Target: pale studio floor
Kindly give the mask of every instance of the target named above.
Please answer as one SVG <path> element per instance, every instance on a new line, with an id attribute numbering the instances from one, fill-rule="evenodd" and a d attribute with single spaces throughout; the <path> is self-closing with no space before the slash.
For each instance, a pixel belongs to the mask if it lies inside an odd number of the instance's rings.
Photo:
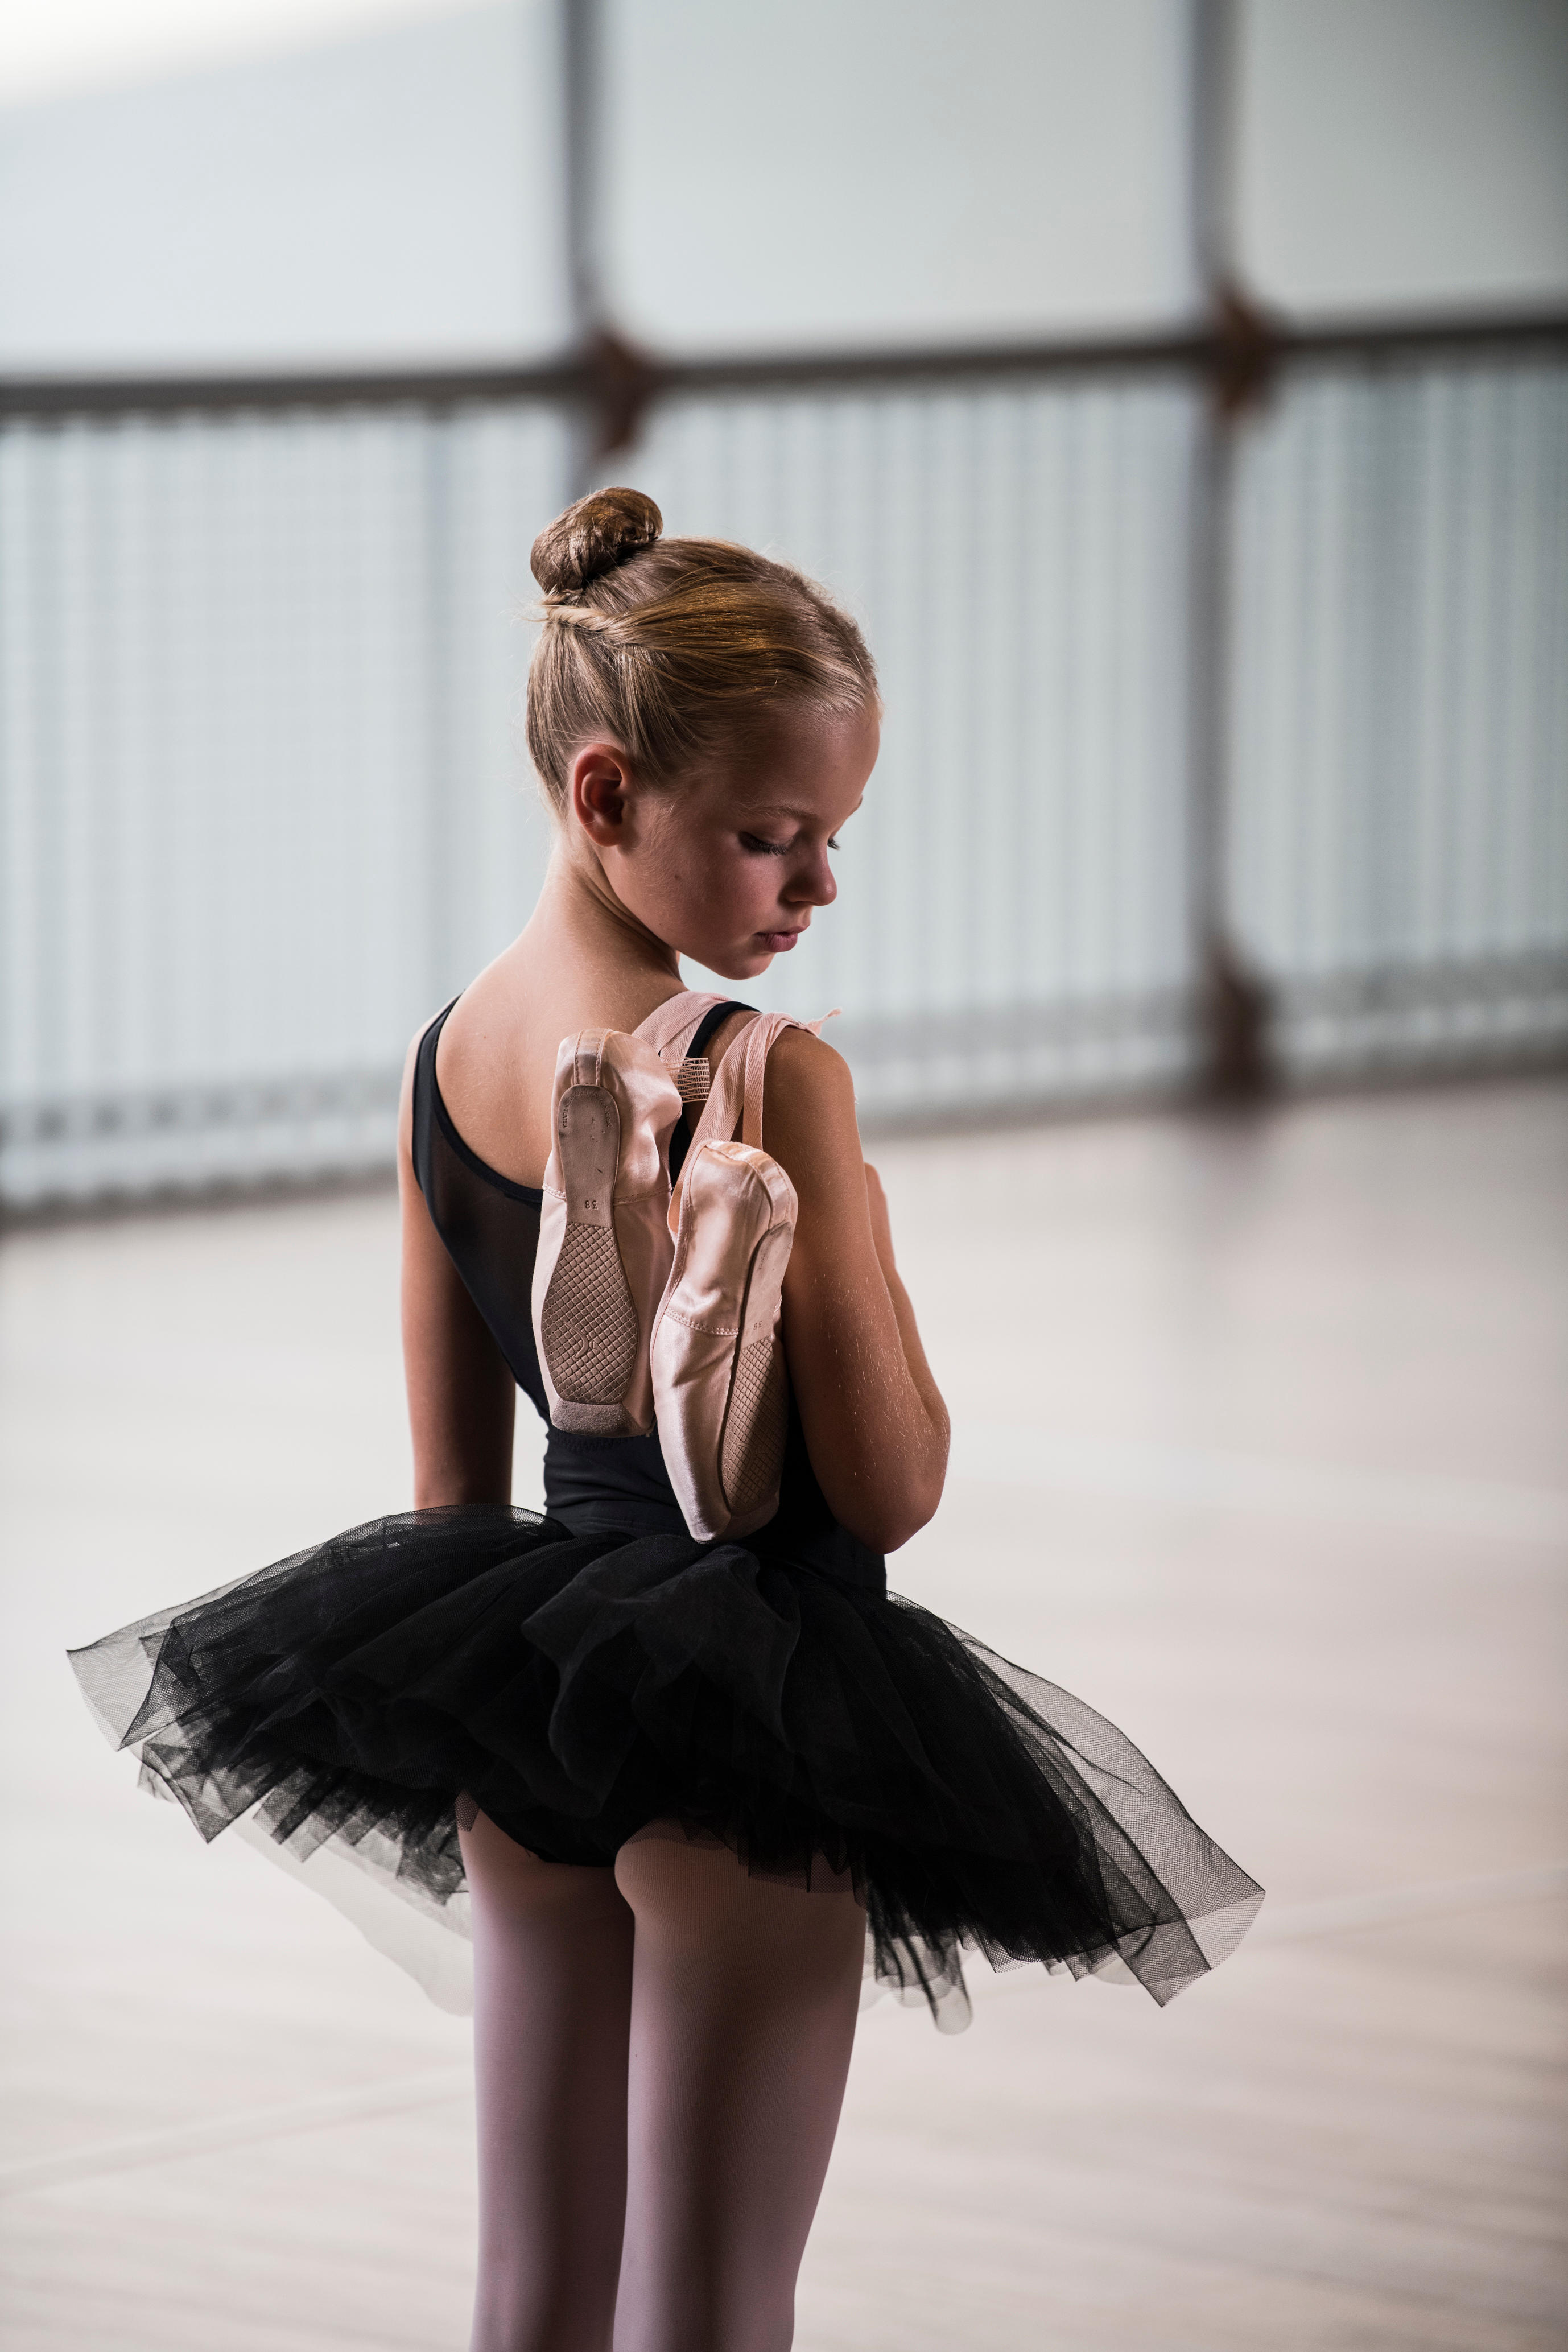
<path id="1" fill-rule="evenodd" d="M 864 2018 L 839 2145 L 802 2282 L 798 2341 L 809 2352 L 1542 2352 L 1566 2340 L 1563 1972 L 1568 1944 L 1564 1748 L 1568 1091 L 1544 1082 L 1300 1104 L 1248 1124 L 1147 1118 L 881 1148 L 903 1258 L 958 1424 L 954 1477 L 938 1521 L 894 1563 L 894 1582 L 1088 1698 L 1134 1734 L 1214 1833 L 1271 1890 L 1253 1942 L 1163 2014 L 1138 1992 L 1016 1974 L 977 1985 L 973 2029 L 952 2040 L 885 2002 Z M 15 2352 L 321 2352 L 350 2347 L 458 2352 L 466 2337 L 473 2196 L 463 2022 L 439 2013 L 328 1907 L 232 1841 L 204 1852 L 179 1813 L 138 1796 L 77 1702 L 62 1648 L 407 1499 L 395 1318 L 394 1208 L 383 1195 L 24 1234 L 5 1249 L 5 1787 L 11 2088 L 5 2104 L 5 2344 Z"/>

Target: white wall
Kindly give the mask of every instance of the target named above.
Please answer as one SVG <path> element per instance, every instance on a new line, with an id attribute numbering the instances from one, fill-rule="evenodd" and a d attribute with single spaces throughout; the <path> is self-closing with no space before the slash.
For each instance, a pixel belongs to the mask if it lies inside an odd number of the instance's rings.
<path id="1" fill-rule="evenodd" d="M 1172 319 L 1190 301 L 1184 195 L 1185 0 L 606 0 L 608 146 L 603 201 L 610 293 L 632 331 L 670 349 L 1029 335 Z M 0 109 L 0 366 L 39 369 L 351 363 L 546 352 L 567 334 L 556 183 L 560 131 L 556 0 L 483 0 L 300 51 Z M 1264 295 L 1305 313 L 1568 299 L 1568 0 L 1243 0 L 1239 235 L 1245 268 Z"/>
<path id="2" fill-rule="evenodd" d="M 488 0 L 489 4 L 381 29 L 326 47 L 9 109 L 0 115 L 0 365 L 37 370 L 289 365 L 542 352 L 567 339 L 559 201 L 556 20 L 552 0 Z"/>
<path id="3" fill-rule="evenodd" d="M 348 34 L 474 4 L 472 0 L 8 0 L 0 19 L 0 105 L 121 83 L 147 81 L 206 67 L 328 45 Z"/>
<path id="4" fill-rule="evenodd" d="M 1242 41 L 1238 207 L 1243 260 L 1254 283 L 1283 306 L 1307 312 L 1562 302 L 1568 295 L 1568 0 L 1247 0 Z"/>
<path id="5" fill-rule="evenodd" d="M 1192 300 L 1185 208 L 1184 23 L 1173 0 L 610 0 L 607 233 L 615 306 L 653 343 L 696 349 L 1003 337 L 1172 317 Z"/>

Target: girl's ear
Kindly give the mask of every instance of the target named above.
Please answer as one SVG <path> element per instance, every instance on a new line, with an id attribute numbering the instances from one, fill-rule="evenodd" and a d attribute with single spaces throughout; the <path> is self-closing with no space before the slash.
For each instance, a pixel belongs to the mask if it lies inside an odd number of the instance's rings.
<path id="1" fill-rule="evenodd" d="M 595 744 L 584 747 L 574 758 L 569 778 L 569 803 L 573 815 L 596 846 L 605 848 L 620 845 L 624 836 L 628 776 L 625 755 L 614 745 Z"/>

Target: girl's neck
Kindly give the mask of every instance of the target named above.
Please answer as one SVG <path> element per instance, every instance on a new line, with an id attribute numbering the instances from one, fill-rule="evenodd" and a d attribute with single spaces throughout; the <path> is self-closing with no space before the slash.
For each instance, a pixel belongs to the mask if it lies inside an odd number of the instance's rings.
<path id="1" fill-rule="evenodd" d="M 616 897 L 597 860 L 558 839 L 537 904 L 520 941 L 534 952 L 568 958 L 582 969 L 614 974 L 624 982 L 645 981 L 653 985 L 680 986 L 678 952 L 655 936 Z"/>
<path id="2" fill-rule="evenodd" d="M 465 1143 L 495 1171 L 514 1182 L 534 1187 L 541 1183 L 551 1144 L 552 1081 L 562 1038 L 584 1026 L 632 1029 L 682 984 L 677 955 L 634 918 L 610 889 L 595 860 L 591 871 L 558 845 L 534 911 L 521 934 L 462 992 L 437 1046 L 437 1075 L 446 1107 Z"/>

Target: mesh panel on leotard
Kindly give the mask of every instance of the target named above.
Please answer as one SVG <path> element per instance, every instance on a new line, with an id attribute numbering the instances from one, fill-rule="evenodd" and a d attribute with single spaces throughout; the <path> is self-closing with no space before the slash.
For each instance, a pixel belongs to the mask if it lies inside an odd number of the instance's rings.
<path id="1" fill-rule="evenodd" d="M 538 1360 L 532 1325 L 531 1295 L 542 1192 L 506 1179 L 479 1158 L 459 1134 L 442 1099 L 436 1072 L 437 1047 L 450 1005 L 426 1028 L 416 1053 L 413 1096 L 412 1150 L 414 1171 L 433 1225 L 520 1387 L 546 1423 L 550 1411 Z"/>

